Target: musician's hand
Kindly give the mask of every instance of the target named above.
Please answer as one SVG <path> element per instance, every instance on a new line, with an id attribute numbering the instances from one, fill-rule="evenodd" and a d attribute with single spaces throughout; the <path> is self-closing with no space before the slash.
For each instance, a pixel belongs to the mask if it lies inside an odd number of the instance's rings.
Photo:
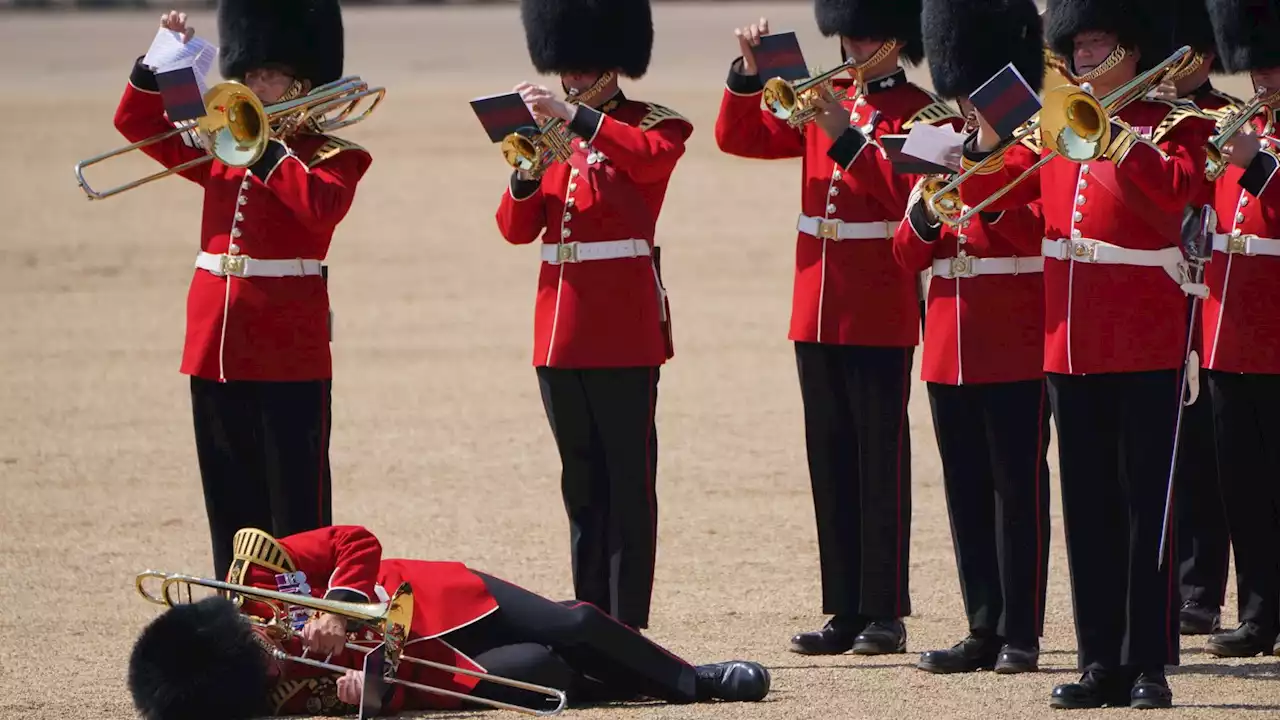
<path id="1" fill-rule="evenodd" d="M 359 706 L 362 700 L 363 694 L 364 676 L 362 671 L 354 670 L 349 670 L 337 680 L 338 700 L 344 704 Z"/>
<path id="2" fill-rule="evenodd" d="M 301 633 L 304 648 L 322 655 L 337 655 L 343 651 L 347 640 L 346 631 L 346 621 L 340 616 L 328 613 L 317 613 L 308 620 Z"/>
<path id="3" fill-rule="evenodd" d="M 755 61 L 753 48 L 759 45 L 761 35 L 769 35 L 768 20 L 762 16 L 759 22 L 746 27 L 735 29 L 734 33 L 738 40 L 742 59 L 742 66 L 738 73 L 748 76 L 756 75 L 758 71 Z"/>
<path id="4" fill-rule="evenodd" d="M 529 106 L 536 117 L 543 118 L 558 118 L 567 122 L 571 121 L 576 113 L 576 106 L 572 105 L 555 95 L 546 87 L 533 85 L 528 83 L 522 83 L 515 87 L 514 91 L 520 94 L 525 103 Z"/>
<path id="5" fill-rule="evenodd" d="M 1166 80 L 1152 89 L 1147 96 L 1153 99 L 1167 101 L 1175 101 L 1179 98 L 1176 86 L 1173 82 Z"/>
<path id="6" fill-rule="evenodd" d="M 974 112 L 978 122 L 977 150 L 984 152 L 991 151 L 999 144 L 1001 139 L 998 133 L 990 124 L 981 113 L 975 109 Z"/>
<path id="7" fill-rule="evenodd" d="M 825 87 L 814 94 L 812 101 L 813 107 L 819 111 L 814 121 L 819 127 L 833 142 L 843 134 L 850 126 L 849 111 L 837 100 L 830 93 Z"/>
<path id="8" fill-rule="evenodd" d="M 1226 143 L 1222 151 L 1224 159 L 1229 163 L 1241 168 L 1247 168 L 1261 149 L 1261 143 L 1254 133 L 1254 129 L 1250 126 L 1246 126 Z"/>
<path id="9" fill-rule="evenodd" d="M 176 10 L 172 10 L 167 13 L 161 15 L 160 27 L 181 34 L 184 43 L 189 42 L 195 34 L 195 28 L 186 26 L 187 18 L 186 13 L 180 13 Z"/>

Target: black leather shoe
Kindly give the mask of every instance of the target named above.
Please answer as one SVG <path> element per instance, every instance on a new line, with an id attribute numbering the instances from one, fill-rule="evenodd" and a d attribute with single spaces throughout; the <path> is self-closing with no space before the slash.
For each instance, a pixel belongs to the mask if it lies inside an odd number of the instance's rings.
<path id="1" fill-rule="evenodd" d="M 1192 601 L 1185 602 L 1180 611 L 1180 635 L 1207 635 L 1221 631 L 1220 620 L 1221 616 L 1219 608 L 1208 606 Z"/>
<path id="2" fill-rule="evenodd" d="M 1273 651 L 1276 638 L 1275 634 L 1263 631 L 1254 621 L 1245 621 L 1235 631 L 1212 635 L 1206 643 L 1206 652 L 1217 657 L 1251 657 Z"/>
<path id="3" fill-rule="evenodd" d="M 1274 656 L 1280 657 L 1280 637 L 1278 637 L 1276 642 L 1273 647 L 1272 652 Z"/>
<path id="4" fill-rule="evenodd" d="M 1130 707 L 1137 709 L 1145 709 L 1168 708 L 1172 707 L 1172 694 L 1164 674 L 1160 673 L 1141 673 L 1132 686 L 1130 697 Z"/>
<path id="5" fill-rule="evenodd" d="M 994 672 L 1002 674 L 1013 674 L 1033 672 L 1038 672 L 1038 647 L 1023 647 L 1006 644 L 1001 650 L 998 656 L 994 668 Z"/>
<path id="6" fill-rule="evenodd" d="M 1099 708 L 1105 705 L 1116 706 L 1129 706 L 1132 701 L 1128 687 L 1117 682 L 1114 676 L 1097 671 L 1091 670 L 1085 672 L 1078 682 L 1059 685 L 1054 688 L 1051 695 L 1050 706 L 1057 709 L 1074 709 Z"/>
<path id="7" fill-rule="evenodd" d="M 832 617 L 821 630 L 798 634 L 791 639 L 790 650 L 795 653 L 807 655 L 831 655 L 846 653 L 853 647 L 856 637 L 866 626 L 865 620 L 836 615 Z"/>
<path id="8" fill-rule="evenodd" d="M 755 662 L 743 661 L 730 661 L 726 662 L 697 666 L 696 671 L 697 694 L 699 701 L 715 699 L 738 702 L 753 702 L 761 700 L 767 695 L 771 684 L 771 676 L 767 669 Z"/>
<path id="9" fill-rule="evenodd" d="M 852 649 L 853 653 L 861 655 L 872 655 L 902 653 L 906 651 L 906 633 L 905 626 L 899 618 L 891 620 L 874 620 L 868 623 L 865 629 L 855 637 Z"/>
<path id="10" fill-rule="evenodd" d="M 938 674 L 947 673 L 973 672 L 979 670 L 994 668 L 1000 646 L 1000 639 L 993 637 L 977 637 L 971 634 L 951 648 L 943 650 L 934 650 L 922 653 L 917 665 L 918 669 Z"/>

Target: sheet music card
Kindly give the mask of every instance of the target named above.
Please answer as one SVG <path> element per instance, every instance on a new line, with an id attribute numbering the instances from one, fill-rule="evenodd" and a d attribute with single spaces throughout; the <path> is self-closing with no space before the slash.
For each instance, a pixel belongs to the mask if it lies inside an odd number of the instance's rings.
<path id="1" fill-rule="evenodd" d="M 521 129 L 537 129 L 537 123 L 530 109 L 518 93 L 510 92 L 472 99 L 470 104 L 491 142 L 498 143 L 509 134 Z"/>
<path id="2" fill-rule="evenodd" d="M 760 38 L 760 43 L 753 51 L 760 80 L 764 81 L 778 77 L 791 82 L 809 77 L 809 71 L 795 32 L 788 32 L 765 35 Z"/>

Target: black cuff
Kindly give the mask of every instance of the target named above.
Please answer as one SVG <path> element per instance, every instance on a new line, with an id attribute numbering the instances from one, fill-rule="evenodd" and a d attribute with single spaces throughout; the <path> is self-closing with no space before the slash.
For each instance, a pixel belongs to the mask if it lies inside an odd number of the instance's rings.
<path id="1" fill-rule="evenodd" d="M 982 221 L 987 224 L 993 224 L 999 221 L 1005 211 L 993 211 L 985 210 L 979 212 L 979 216 Z"/>
<path id="2" fill-rule="evenodd" d="M 286 146 L 278 140 L 272 139 L 268 144 L 263 154 L 258 161 L 249 167 L 249 171 L 254 175 L 265 182 L 271 173 L 287 154 Z"/>
<path id="3" fill-rule="evenodd" d="M 540 187 L 542 181 L 531 179 L 521 179 L 517 172 L 513 172 L 510 181 L 510 191 L 514 200 L 525 200 L 532 196 Z"/>
<path id="4" fill-rule="evenodd" d="M 140 56 L 136 60 L 131 73 L 129 81 L 133 86 L 141 90 L 154 93 L 158 93 L 159 89 L 157 80 L 153 71 L 141 63 L 144 56 Z"/>
<path id="5" fill-rule="evenodd" d="M 923 198 L 912 206 L 908 214 L 908 219 L 913 230 L 920 239 L 927 243 L 934 243 L 941 235 L 941 222 L 932 225 Z"/>
<path id="6" fill-rule="evenodd" d="M 975 163 L 979 163 L 990 157 L 993 151 L 982 151 L 977 149 L 977 136 L 976 132 L 971 139 L 965 141 L 963 145 L 963 157 Z"/>
<path id="7" fill-rule="evenodd" d="M 580 104 L 573 119 L 568 125 L 570 131 L 589 143 L 594 139 L 603 121 L 603 115 L 596 109 Z"/>
<path id="8" fill-rule="evenodd" d="M 764 85 L 758 74 L 752 75 L 745 75 L 737 72 L 741 65 L 741 58 L 737 58 L 732 64 L 726 82 L 726 86 L 729 91 L 739 95 L 750 95 L 762 92 Z"/>
<path id="9" fill-rule="evenodd" d="M 1260 149 L 1238 181 L 1238 185 L 1257 198 L 1261 195 L 1280 166 L 1280 162 L 1275 156 Z"/>
<path id="10" fill-rule="evenodd" d="M 850 126 L 835 141 L 826 154 L 841 167 L 847 170 L 856 159 L 859 153 L 867 143 L 866 137 L 856 127 Z"/>
<path id="11" fill-rule="evenodd" d="M 366 603 L 370 601 L 368 597 L 354 590 L 338 588 L 340 589 L 332 589 L 326 592 L 324 599 L 345 602 L 349 602 Z"/>

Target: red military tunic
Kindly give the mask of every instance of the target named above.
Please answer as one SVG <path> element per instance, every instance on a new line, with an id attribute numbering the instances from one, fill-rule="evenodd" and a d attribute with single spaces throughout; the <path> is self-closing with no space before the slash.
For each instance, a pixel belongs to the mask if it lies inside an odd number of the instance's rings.
<path id="1" fill-rule="evenodd" d="M 1206 368 L 1230 373 L 1280 374 L 1280 183 L 1275 176 L 1280 164 L 1280 140 L 1274 134 L 1274 117 L 1264 121 L 1260 115 L 1252 122 L 1264 146 L 1246 170 L 1230 164 L 1217 182 L 1214 206 L 1218 217 L 1212 257 L 1206 268 L 1206 282 L 1211 293 L 1205 302 L 1203 317 Z"/>
<path id="2" fill-rule="evenodd" d="M 902 219 L 915 177 L 897 174 L 881 148 L 873 143 L 850 145 L 845 137 L 833 143 L 813 121 L 796 130 L 761 107 L 762 80 L 757 76 L 739 75 L 736 60 L 727 82 L 715 129 L 717 145 L 724 153 L 753 159 L 802 159 L 801 217 L 797 220 L 796 263 L 789 340 L 846 345 L 909 347 L 919 343 L 919 276 L 902 268 L 894 259 L 891 238 Z M 915 122 L 949 123 L 958 131 L 963 121 L 938 98 L 908 82 L 904 71 L 868 83 L 861 93 L 850 78 L 835 79 L 834 86 L 846 92 L 851 122 L 870 132 L 872 141 L 884 135 L 907 133 Z M 838 240 L 817 237 L 819 222 L 837 220 L 846 236 Z"/>
<path id="3" fill-rule="evenodd" d="M 1044 224 L 1038 203 L 997 213 L 983 212 L 956 229 L 944 224 L 931 232 L 918 210 L 900 224 L 894 238 L 894 255 L 907 272 L 933 271 L 929 286 L 921 376 L 924 381 L 952 385 L 1013 382 L 1043 378 L 1044 316 L 1043 259 L 1040 252 Z M 1010 154 L 1026 155 L 1033 163 L 1036 152 L 1021 144 L 1009 150 Z"/>
<path id="4" fill-rule="evenodd" d="M 575 122 L 569 125 L 573 153 L 568 162 L 553 163 L 536 183 L 515 181 L 504 193 L 495 217 L 503 238 L 514 245 L 530 244 L 541 237 L 542 261 L 538 279 L 534 321 L 533 365 L 563 368 L 594 368 L 659 366 L 674 355 L 670 333 L 669 306 L 661 281 L 659 249 L 655 247 L 656 227 L 670 178 L 694 129 L 688 121 L 662 106 L 626 99 L 619 93 L 597 112 L 583 105 Z"/>
<path id="5" fill-rule="evenodd" d="M 210 380 L 300 381 L 332 378 L 327 285 L 318 270 L 328 251 L 334 230 L 350 208 L 357 184 L 371 163 L 370 154 L 351 143 L 323 135 L 302 133 L 288 139 L 288 148 L 274 140 L 263 162 L 267 170 L 261 177 L 244 168 L 229 167 L 214 159 L 181 174 L 205 189 L 200 249 L 215 261 L 224 254 L 259 260 L 300 260 L 310 274 L 286 277 L 240 277 L 196 269 L 189 287 L 185 343 L 180 372 Z M 138 63 L 115 114 L 115 126 L 131 143 L 171 131 L 153 74 Z M 169 169 L 207 155 L 175 136 L 142 150 Z"/>
<path id="6" fill-rule="evenodd" d="M 1203 146 L 1212 130 L 1212 122 L 1181 104 L 1141 100 L 1124 107 L 1118 118 L 1133 128 L 1133 133 L 1112 134 L 1118 162 L 1104 159 L 1079 164 L 1057 156 L 988 209 L 1007 210 L 1042 198 L 1046 236 L 1042 251 L 1045 256 L 1045 371 L 1074 375 L 1176 369 L 1183 365 L 1186 339 L 1186 298 L 1178 272 L 1182 272 L 1181 225 L 1184 208 L 1198 197 L 1205 182 Z M 963 202 L 975 205 L 1006 185 L 1033 163 L 1026 155 L 1012 154 L 960 185 Z"/>
<path id="7" fill-rule="evenodd" d="M 405 581 L 414 589 L 413 619 L 404 655 L 482 673 L 485 669 L 437 637 L 481 619 L 498 608 L 481 579 L 461 563 L 381 558 L 381 544 L 367 529 L 357 526 L 332 526 L 277 539 L 255 529 L 240 530 L 235 539 L 236 553 L 226 581 L 276 591 L 284 583 L 287 591 L 306 590 L 311 596 L 359 602 L 383 602 Z M 337 702 L 336 673 L 286 661 L 283 674 L 271 696 L 275 714 L 316 714 L 357 710 Z M 465 694 L 482 681 L 466 675 L 449 673 L 402 660 L 397 671 L 397 678 Z M 394 684 L 386 710 L 393 713 L 400 710 L 459 707 L 459 700 Z M 365 655 L 354 649 L 328 659 L 333 664 L 360 670 Z M 246 599 L 241 611 L 263 619 L 274 615 L 261 601 Z M 284 646 L 291 655 L 301 656 L 301 640 L 293 639 Z M 360 636 L 361 644 L 369 645 L 370 636 Z"/>

